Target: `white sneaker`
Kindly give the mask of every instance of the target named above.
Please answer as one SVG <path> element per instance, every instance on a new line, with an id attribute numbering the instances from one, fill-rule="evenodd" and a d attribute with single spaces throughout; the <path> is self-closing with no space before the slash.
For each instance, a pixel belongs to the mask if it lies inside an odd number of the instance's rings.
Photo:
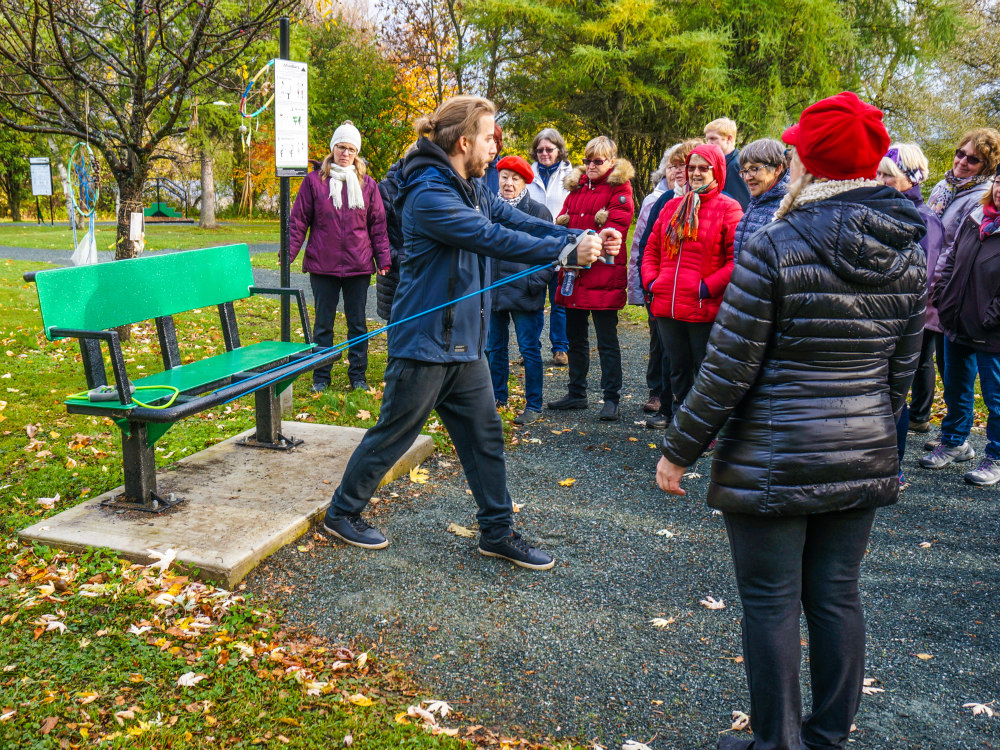
<path id="1" fill-rule="evenodd" d="M 966 473 L 964 476 L 965 481 L 976 486 L 990 486 L 1000 482 L 1000 460 L 985 457 L 980 462 L 976 468 Z"/>

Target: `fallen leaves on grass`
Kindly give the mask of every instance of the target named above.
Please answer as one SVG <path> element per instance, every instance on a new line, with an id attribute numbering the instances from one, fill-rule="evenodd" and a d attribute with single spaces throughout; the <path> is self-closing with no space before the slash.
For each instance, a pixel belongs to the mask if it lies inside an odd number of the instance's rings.
<path id="1" fill-rule="evenodd" d="M 969 708 L 974 716 L 982 715 L 984 714 L 990 718 L 994 717 L 996 712 L 992 707 L 995 702 L 995 700 L 988 703 L 982 703 L 972 702 L 963 704 L 963 708 Z"/>
<path id="2" fill-rule="evenodd" d="M 699 602 L 701 605 L 710 610 L 720 610 L 725 608 L 725 604 L 723 599 L 716 600 L 713 596 L 707 596 Z"/>
<path id="3" fill-rule="evenodd" d="M 649 624 L 653 625 L 654 627 L 662 629 L 676 622 L 676 618 L 672 617 L 668 618 L 661 618 L 657 617 L 649 620 Z"/>
<path id="4" fill-rule="evenodd" d="M 409 477 L 411 481 L 420 484 L 425 484 L 429 478 L 429 471 L 418 466 L 410 470 Z"/>
<path id="5" fill-rule="evenodd" d="M 154 549 L 147 549 L 146 552 L 156 561 L 146 567 L 151 570 L 158 569 L 161 576 L 166 571 L 176 558 L 177 550 L 169 547 L 164 553 Z"/>
<path id="6" fill-rule="evenodd" d="M 177 683 L 177 687 L 193 687 L 202 680 L 207 679 L 207 675 L 191 671 L 185 673 L 178 678 Z"/>
<path id="7" fill-rule="evenodd" d="M 566 478 L 568 479 L 560 480 L 558 483 L 560 486 L 569 487 L 573 486 L 577 480 L 574 478 Z"/>
<path id="8" fill-rule="evenodd" d="M 361 409 L 357 411 L 356 417 L 360 420 L 369 420 L 371 417 L 371 413 L 367 410 Z"/>
<path id="9" fill-rule="evenodd" d="M 44 735 L 48 735 L 59 722 L 59 718 L 55 716 L 51 716 L 46 718 L 39 729 L 39 734 Z"/>
<path id="10" fill-rule="evenodd" d="M 443 701 L 424 700 L 418 705 L 410 705 L 407 710 L 396 715 L 395 722 L 409 724 L 409 718 L 420 719 L 425 730 L 434 735 L 445 735 L 453 737 L 457 736 L 460 731 L 456 728 L 450 728 L 441 726 L 434 714 L 438 713 L 444 719 L 451 711 L 451 707 Z"/>
<path id="11" fill-rule="evenodd" d="M 467 538 L 471 538 L 475 536 L 475 532 L 463 526 L 451 522 L 445 531 L 455 534 L 457 536 Z"/>
<path id="12" fill-rule="evenodd" d="M 357 692 L 356 694 L 350 695 L 348 699 L 352 704 L 362 707 L 369 707 L 376 703 L 372 699 L 365 695 Z"/>
<path id="13" fill-rule="evenodd" d="M 37 504 L 41 505 L 47 510 L 51 510 L 54 506 L 60 499 L 60 494 L 56 493 L 54 497 L 43 497 L 38 499 Z"/>
<path id="14" fill-rule="evenodd" d="M 65 633 L 68 627 L 58 618 L 66 616 L 64 612 L 60 611 L 58 615 L 50 614 L 44 614 L 32 623 L 37 626 L 34 632 L 34 640 L 38 640 L 41 635 L 46 632 L 57 630 L 61 633 Z"/>

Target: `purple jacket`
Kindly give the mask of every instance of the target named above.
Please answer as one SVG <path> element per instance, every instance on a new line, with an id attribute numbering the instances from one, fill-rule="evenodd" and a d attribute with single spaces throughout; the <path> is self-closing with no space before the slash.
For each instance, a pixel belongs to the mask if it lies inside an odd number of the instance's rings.
<path id="1" fill-rule="evenodd" d="M 329 181 L 323 179 L 319 171 L 315 169 L 304 179 L 295 200 L 290 219 L 290 262 L 294 262 L 309 232 L 303 265 L 303 272 L 342 277 L 370 275 L 379 269 L 391 267 L 391 258 L 384 207 L 376 182 L 368 175 L 363 176 L 362 185 L 365 209 L 349 209 L 346 182 L 342 188 L 342 209 L 335 209 L 329 195 Z"/>
<path id="2" fill-rule="evenodd" d="M 919 185 L 915 185 L 903 194 L 913 202 L 926 226 L 927 232 L 919 242 L 925 252 L 926 258 L 928 298 L 926 305 L 925 327 L 936 332 L 942 332 L 937 309 L 930 299 L 930 291 L 937 280 L 940 276 L 942 268 L 937 268 L 940 254 L 943 246 L 945 230 L 941 221 L 933 211 L 924 203 Z"/>

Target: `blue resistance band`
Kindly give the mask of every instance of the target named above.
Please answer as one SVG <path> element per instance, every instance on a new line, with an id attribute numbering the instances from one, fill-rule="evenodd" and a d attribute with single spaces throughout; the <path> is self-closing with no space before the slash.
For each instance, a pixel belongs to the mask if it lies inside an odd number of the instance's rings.
<path id="1" fill-rule="evenodd" d="M 538 265 L 506 277 L 488 286 L 421 312 L 399 321 L 392 322 L 384 326 L 334 346 L 318 350 L 308 357 L 303 358 L 301 366 L 293 370 L 284 372 L 280 377 L 262 384 L 250 390 L 226 400 L 221 404 L 227 404 L 255 391 L 289 379 L 289 377 L 311 369 L 314 360 L 321 358 L 332 352 L 341 352 L 347 349 L 352 345 L 368 340 L 383 333 L 389 329 L 482 294 L 486 292 L 550 267 L 558 265 L 558 261 L 548 264 Z M 280 370 L 285 366 L 280 366 L 256 374 L 263 375 Z"/>

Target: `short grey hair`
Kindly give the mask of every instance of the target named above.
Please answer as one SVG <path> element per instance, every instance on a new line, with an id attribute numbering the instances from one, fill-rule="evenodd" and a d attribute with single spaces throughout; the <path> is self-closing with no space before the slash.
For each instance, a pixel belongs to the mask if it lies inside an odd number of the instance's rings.
<path id="1" fill-rule="evenodd" d="M 542 140 L 548 140 L 558 149 L 557 158 L 557 162 L 569 161 L 569 156 L 565 141 L 559 132 L 553 128 L 545 128 L 538 133 L 533 140 L 530 150 L 530 156 L 533 161 L 537 161 L 537 149 Z"/>
<path id="2" fill-rule="evenodd" d="M 739 159 L 740 165 L 743 169 L 749 164 L 755 164 L 768 165 L 776 168 L 781 167 L 787 169 L 789 162 L 784 144 L 777 140 L 768 138 L 753 141 L 741 149 Z"/>
<path id="3" fill-rule="evenodd" d="M 667 167 L 670 166 L 670 157 L 673 151 L 677 148 L 679 144 L 672 145 L 665 150 L 656 170 L 651 174 L 650 179 L 651 184 L 654 189 L 665 176 Z"/>

